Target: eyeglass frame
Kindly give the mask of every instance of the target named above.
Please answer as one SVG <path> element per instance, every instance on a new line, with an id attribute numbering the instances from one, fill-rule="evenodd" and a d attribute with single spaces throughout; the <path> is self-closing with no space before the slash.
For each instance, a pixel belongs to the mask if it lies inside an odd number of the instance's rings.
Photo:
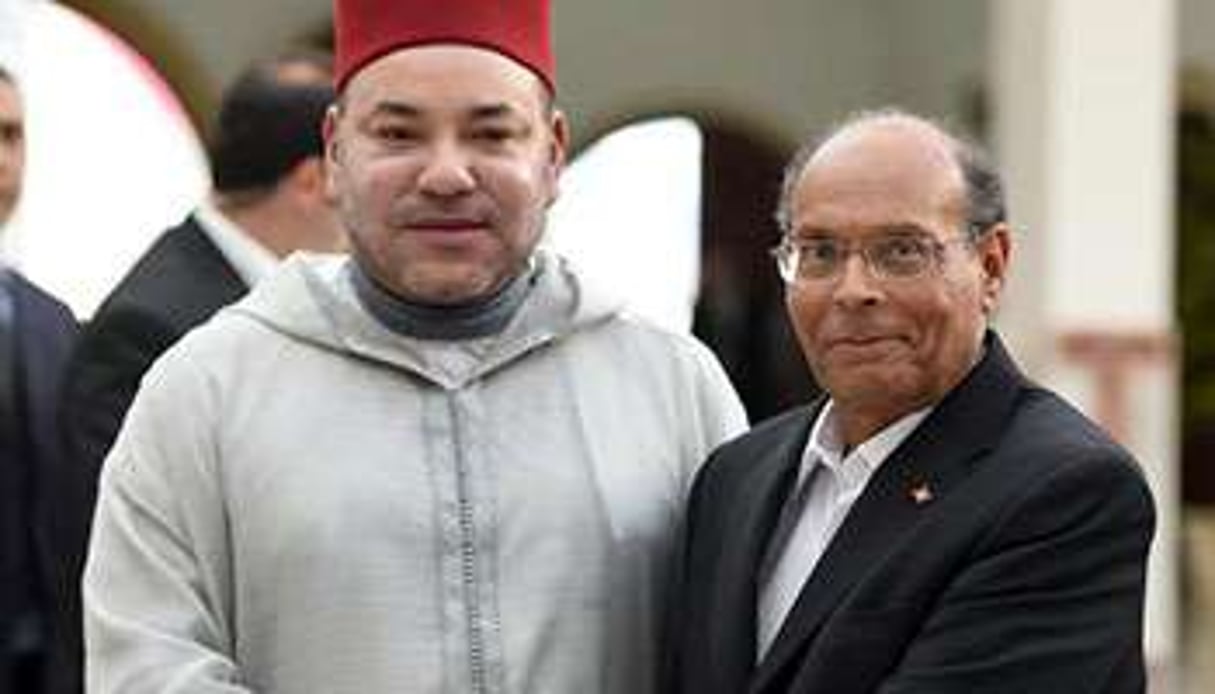
<path id="1" fill-rule="evenodd" d="M 871 277 L 878 280 L 911 280 L 923 277 L 934 267 L 939 268 L 944 261 L 944 252 L 948 246 L 959 243 L 967 243 L 974 246 L 988 233 L 992 226 L 978 223 L 969 223 L 962 233 L 943 240 L 934 237 L 931 233 L 922 230 L 894 232 L 845 241 L 835 236 L 819 236 L 796 240 L 786 233 L 777 245 L 769 249 L 769 253 L 776 262 L 778 274 L 785 283 L 789 285 L 806 282 L 825 282 L 838 278 L 850 257 L 854 254 L 860 255 Z M 873 249 L 880 241 L 889 241 L 900 238 L 911 239 L 923 243 L 930 249 L 932 256 L 922 268 L 907 274 L 891 273 L 888 268 L 884 269 L 872 258 Z M 790 251 L 800 253 L 806 242 L 814 240 L 830 240 L 838 244 L 837 248 L 841 253 L 831 271 L 821 276 L 798 276 L 795 260 L 797 256 Z"/>

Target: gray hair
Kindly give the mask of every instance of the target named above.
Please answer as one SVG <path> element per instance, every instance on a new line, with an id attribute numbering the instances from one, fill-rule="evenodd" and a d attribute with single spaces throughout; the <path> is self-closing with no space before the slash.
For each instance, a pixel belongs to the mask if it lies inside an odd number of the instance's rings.
<path id="1" fill-rule="evenodd" d="M 928 126 L 946 138 L 950 144 L 953 157 L 963 176 L 966 198 L 966 232 L 975 240 L 996 224 L 1007 221 L 1007 212 L 1002 179 L 988 153 L 974 141 L 958 134 L 936 121 L 895 107 L 857 112 L 799 147 L 785 168 L 775 217 L 782 233 L 791 231 L 792 199 L 801 174 L 823 145 L 844 131 L 879 120 L 904 119 Z"/>

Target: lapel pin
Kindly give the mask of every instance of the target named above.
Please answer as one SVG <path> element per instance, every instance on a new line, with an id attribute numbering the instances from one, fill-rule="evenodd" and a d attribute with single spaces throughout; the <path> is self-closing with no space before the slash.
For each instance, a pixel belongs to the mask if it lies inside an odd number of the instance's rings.
<path id="1" fill-rule="evenodd" d="M 934 500 L 934 495 L 927 481 L 922 481 L 914 484 L 909 488 L 908 493 L 910 499 L 917 505 L 924 505 Z"/>

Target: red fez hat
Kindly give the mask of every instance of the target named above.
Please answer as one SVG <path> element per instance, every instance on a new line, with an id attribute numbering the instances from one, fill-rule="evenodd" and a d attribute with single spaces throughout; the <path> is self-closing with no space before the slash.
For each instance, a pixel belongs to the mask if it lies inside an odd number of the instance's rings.
<path id="1" fill-rule="evenodd" d="M 536 73 L 551 92 L 555 91 L 555 68 L 550 42 L 550 23 L 549 0 L 334 0 L 335 24 L 336 83 L 339 91 L 357 71 L 372 61 L 397 49 L 426 44 L 455 43 L 486 48 L 511 58 Z"/>

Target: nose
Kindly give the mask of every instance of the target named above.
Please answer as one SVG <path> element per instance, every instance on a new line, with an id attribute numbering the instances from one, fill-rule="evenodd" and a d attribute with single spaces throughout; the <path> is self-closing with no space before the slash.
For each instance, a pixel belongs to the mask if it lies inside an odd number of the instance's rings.
<path id="1" fill-rule="evenodd" d="M 460 196 L 476 188 L 476 181 L 472 171 L 468 155 L 457 143 L 445 142 L 434 146 L 419 176 L 418 187 L 423 194 L 444 198 Z"/>
<path id="2" fill-rule="evenodd" d="M 883 297 L 880 284 L 862 255 L 858 253 L 851 253 L 844 261 L 840 269 L 832 290 L 832 296 L 835 303 L 844 307 L 852 308 L 877 305 Z"/>

